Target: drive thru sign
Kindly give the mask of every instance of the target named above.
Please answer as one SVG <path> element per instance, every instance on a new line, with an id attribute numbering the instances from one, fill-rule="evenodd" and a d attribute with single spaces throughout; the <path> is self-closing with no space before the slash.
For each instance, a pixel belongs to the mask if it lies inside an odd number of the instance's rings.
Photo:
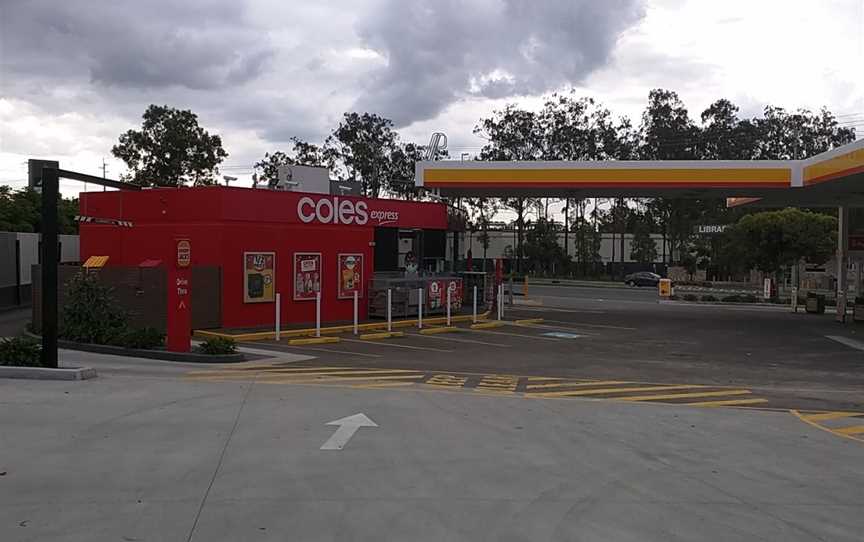
<path id="1" fill-rule="evenodd" d="M 168 350 L 178 352 L 189 352 L 191 345 L 191 311 L 190 307 L 191 295 L 191 240 L 185 239 L 175 239 L 175 250 L 176 256 L 175 265 L 170 267 L 168 271 L 167 337 L 166 344 Z"/>

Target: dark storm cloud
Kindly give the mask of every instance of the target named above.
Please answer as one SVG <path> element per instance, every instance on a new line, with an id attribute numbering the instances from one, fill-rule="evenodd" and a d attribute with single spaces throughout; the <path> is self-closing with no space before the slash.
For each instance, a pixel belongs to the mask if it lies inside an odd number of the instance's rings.
<path id="1" fill-rule="evenodd" d="M 434 117 L 449 104 L 466 95 L 494 98 L 542 93 L 564 84 L 577 84 L 592 71 L 606 63 L 619 35 L 644 16 L 641 0 L 481 0 L 469 3 L 458 0 L 440 0 L 430 3 L 382 0 L 358 22 L 358 33 L 367 46 L 386 58 L 388 64 L 373 75 L 356 104 L 358 109 L 384 113 L 400 125 Z"/>
<path id="2" fill-rule="evenodd" d="M 0 68 L 5 76 L 70 78 L 84 75 L 99 85 L 138 88 L 155 88 L 175 86 L 197 89 L 216 89 L 243 83 L 258 76 L 272 52 L 264 37 L 247 25 L 242 2 L 218 3 L 200 0 L 118 0 L 108 1 L 4 0 L 0 13 Z"/>

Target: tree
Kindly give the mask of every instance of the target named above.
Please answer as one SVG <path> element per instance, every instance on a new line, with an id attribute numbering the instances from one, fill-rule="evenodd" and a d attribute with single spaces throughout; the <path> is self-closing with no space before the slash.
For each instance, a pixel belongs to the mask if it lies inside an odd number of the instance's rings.
<path id="1" fill-rule="evenodd" d="M 479 124 L 474 129 L 474 133 L 487 141 L 480 153 L 480 160 L 510 161 L 515 160 L 537 160 L 541 155 L 542 143 L 541 130 L 537 115 L 532 112 L 520 109 L 511 104 L 507 106 L 501 111 L 495 111 L 490 118 L 481 119 Z M 536 198 L 516 197 L 501 198 L 501 206 L 516 213 L 517 240 L 515 254 L 517 271 L 521 271 L 523 252 L 522 248 L 527 214 L 529 209 L 536 206 Z"/>
<path id="2" fill-rule="evenodd" d="M 112 148 L 112 154 L 125 162 L 130 171 L 123 176 L 124 180 L 143 186 L 182 186 L 190 183 L 196 186 L 213 184 L 218 173 L 217 166 L 229 155 L 222 147 L 221 138 L 217 135 L 211 135 L 198 124 L 197 115 L 188 110 L 180 110 L 164 106 L 150 105 L 144 113 L 141 130 L 129 130 L 120 136 L 119 143 Z"/>
<path id="3" fill-rule="evenodd" d="M 558 242 L 559 225 L 553 221 L 543 218 L 539 218 L 528 231 L 523 249 L 527 259 L 531 264 L 535 272 L 549 273 L 553 274 L 557 271 L 566 263 L 567 259 L 562 248 Z"/>
<path id="4" fill-rule="evenodd" d="M 479 197 L 475 198 L 466 198 L 465 202 L 467 207 L 470 221 L 470 231 L 477 232 L 477 238 L 483 249 L 484 272 L 485 268 L 488 250 L 491 240 L 488 229 L 492 218 L 498 210 L 498 201 L 492 198 Z"/>
<path id="5" fill-rule="evenodd" d="M 41 232 L 41 194 L 30 188 L 24 188 L 16 191 L 9 186 L 2 185 L 0 189 L 0 231 L 25 232 Z M 77 198 L 67 199 L 60 196 L 58 200 L 58 232 L 62 234 L 78 234 L 78 224 L 75 220 L 75 216 L 79 214 Z"/>
<path id="6" fill-rule="evenodd" d="M 739 269 L 748 269 L 755 268 L 766 273 L 776 273 L 785 266 L 793 265 L 802 260 L 816 264 L 820 264 L 829 260 L 835 251 L 836 243 L 837 219 L 831 216 L 800 210 L 793 207 L 782 210 L 756 213 L 744 216 L 733 226 L 726 230 L 721 248 L 725 261 L 739 261 Z"/>
<path id="7" fill-rule="evenodd" d="M 655 240 L 650 236 L 651 230 L 650 223 L 644 216 L 639 214 L 633 229 L 633 237 L 631 241 L 631 258 L 639 263 L 644 264 L 655 262 L 657 258 L 657 252 Z"/>
<path id="8" fill-rule="evenodd" d="M 324 144 L 336 149 L 349 180 L 360 182 L 364 196 L 377 197 L 387 187 L 388 175 L 392 170 L 390 162 L 391 156 L 398 147 L 398 135 L 393 129 L 392 121 L 374 114 L 366 113 L 360 114 L 352 112 L 343 114 L 343 119 Z"/>

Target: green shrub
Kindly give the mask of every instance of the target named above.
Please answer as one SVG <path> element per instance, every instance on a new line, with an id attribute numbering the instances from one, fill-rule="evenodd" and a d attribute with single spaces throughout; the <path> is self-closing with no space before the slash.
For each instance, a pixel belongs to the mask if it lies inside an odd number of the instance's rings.
<path id="1" fill-rule="evenodd" d="M 737 295 L 733 294 L 733 295 L 724 296 L 721 300 L 723 302 L 739 302 L 741 301 L 741 297 Z"/>
<path id="2" fill-rule="evenodd" d="M 37 367 L 41 366 L 41 345 L 37 340 L 27 337 L 16 337 L 0 339 L 0 366 L 16 366 Z"/>
<path id="3" fill-rule="evenodd" d="M 749 303 L 755 303 L 760 301 L 760 298 L 752 294 L 745 294 L 740 297 L 740 301 L 742 302 Z"/>
<path id="4" fill-rule="evenodd" d="M 703 295 L 701 299 L 704 302 L 716 302 L 717 298 L 715 296 L 708 294 L 710 295 Z"/>
<path id="5" fill-rule="evenodd" d="M 60 338 L 76 342 L 99 344 L 109 344 L 126 330 L 127 322 L 125 311 L 119 307 L 112 294 L 112 289 L 99 282 L 95 274 L 81 273 L 71 279 L 67 284 L 67 297 L 63 307 L 62 327 L 59 331 Z"/>
<path id="6" fill-rule="evenodd" d="M 236 344 L 234 340 L 230 338 L 220 337 L 212 337 L 204 341 L 199 345 L 198 350 L 202 353 L 209 355 L 223 355 L 236 353 Z"/>
<path id="7" fill-rule="evenodd" d="M 160 347 L 164 344 L 165 335 L 154 328 L 146 327 L 138 329 L 129 329 L 119 334 L 112 339 L 111 344 L 127 348 L 142 349 L 150 349 Z"/>
<path id="8" fill-rule="evenodd" d="M 689 301 L 693 302 L 694 301 L 698 301 L 698 296 L 694 294 L 689 293 L 683 295 L 683 300 L 685 301 Z"/>

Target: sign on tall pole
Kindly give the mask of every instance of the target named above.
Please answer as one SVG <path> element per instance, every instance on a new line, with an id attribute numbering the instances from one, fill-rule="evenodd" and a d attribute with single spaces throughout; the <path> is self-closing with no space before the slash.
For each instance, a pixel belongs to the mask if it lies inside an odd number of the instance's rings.
<path id="1" fill-rule="evenodd" d="M 175 255 L 173 265 L 169 265 L 168 284 L 167 329 L 166 346 L 169 351 L 180 352 L 189 352 L 191 347 L 191 263 L 192 249 L 190 240 L 186 238 L 174 239 L 174 247 Z"/>
<path id="2" fill-rule="evenodd" d="M 41 319 L 42 345 L 41 360 L 44 367 L 58 368 L 57 338 L 58 334 L 58 264 L 59 257 L 58 242 L 58 222 L 57 215 L 59 191 L 59 174 L 56 168 L 45 167 L 41 170 L 42 210 L 41 239 L 41 278 L 42 282 L 41 295 Z"/>

